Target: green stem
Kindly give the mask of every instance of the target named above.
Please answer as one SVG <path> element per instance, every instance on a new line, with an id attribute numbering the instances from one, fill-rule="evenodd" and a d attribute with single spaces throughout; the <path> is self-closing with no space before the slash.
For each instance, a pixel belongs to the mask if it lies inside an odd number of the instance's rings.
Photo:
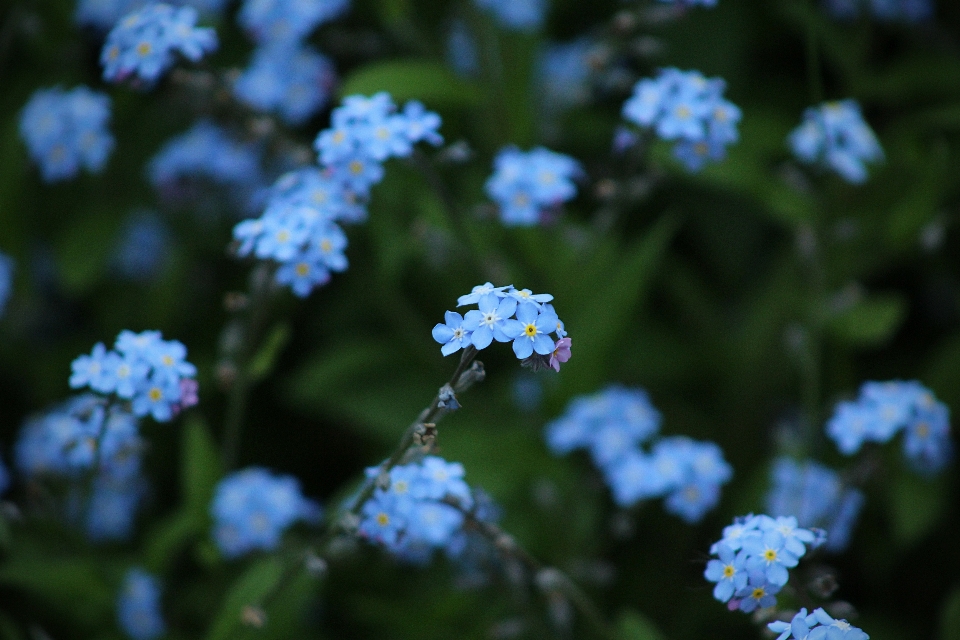
<path id="1" fill-rule="evenodd" d="M 820 104 L 823 100 L 823 87 L 820 56 L 816 27 L 813 20 L 809 20 L 807 31 L 806 50 L 807 67 L 808 87 L 810 98 L 812 104 Z"/>

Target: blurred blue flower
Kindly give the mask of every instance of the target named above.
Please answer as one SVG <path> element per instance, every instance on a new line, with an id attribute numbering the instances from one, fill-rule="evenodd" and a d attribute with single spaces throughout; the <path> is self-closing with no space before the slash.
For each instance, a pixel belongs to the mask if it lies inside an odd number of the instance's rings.
<path id="1" fill-rule="evenodd" d="M 125 279 L 142 281 L 151 279 L 160 272 L 168 258 L 171 244 L 171 233 L 159 216 L 154 213 L 140 212 L 129 217 L 125 223 L 114 251 L 112 260 L 115 270 Z"/>
<path id="2" fill-rule="evenodd" d="M 825 103 L 817 107 L 808 108 L 804 113 L 803 123 L 790 134 L 788 141 L 795 156 L 803 162 L 823 165 L 831 169 L 850 183 L 859 184 L 865 182 L 868 176 L 865 163 L 881 161 L 884 155 L 876 136 L 863 119 L 858 103 L 854 99 Z"/>
<path id="3" fill-rule="evenodd" d="M 447 60 L 456 72 L 462 75 L 473 75 L 479 71 L 479 57 L 477 44 L 465 21 L 461 19 L 456 19 L 451 24 L 447 35 L 446 50 Z"/>
<path id="4" fill-rule="evenodd" d="M 654 129 L 660 138 L 677 142 L 673 154 L 691 171 L 697 171 L 709 161 L 722 160 L 726 154 L 726 147 L 740 139 L 737 126 L 741 118 L 741 111 L 737 106 L 722 97 L 725 86 L 724 81 L 718 78 L 707 79 L 697 71 L 684 71 L 674 68 L 665 68 L 653 79 L 643 79 L 634 86 L 632 97 L 624 103 L 622 113 L 624 118 L 642 127 Z"/>
<path id="5" fill-rule="evenodd" d="M 111 82 L 121 82 L 131 78 L 148 86 L 153 84 L 174 62 L 176 52 L 196 63 L 207 53 L 214 51 L 219 44 L 214 29 L 195 27 L 198 17 L 197 10 L 189 6 L 176 8 L 166 4 L 151 4 L 122 18 L 108 35 L 99 60 L 104 67 L 103 78 Z"/>
<path id="6" fill-rule="evenodd" d="M 14 259 L 0 252 L 0 316 L 2 316 L 6 308 L 7 303 L 13 291 L 13 276 L 15 265 Z"/>
<path id="7" fill-rule="evenodd" d="M 806 608 L 801 608 L 799 612 L 792 618 L 790 623 L 783 621 L 775 621 L 766 626 L 774 633 L 780 634 L 776 640 L 787 640 L 792 637 L 796 640 L 868 640 L 869 636 L 860 629 L 853 626 L 845 620 L 832 618 L 821 607 L 808 614 Z"/>
<path id="8" fill-rule="evenodd" d="M 561 110 L 582 105 L 589 101 L 591 89 L 590 75 L 591 71 L 590 58 L 596 44 L 591 38 L 582 38 L 566 43 L 551 44 L 541 53 L 538 69 L 539 80 L 542 90 L 545 108 Z"/>
<path id="9" fill-rule="evenodd" d="M 21 113 L 19 123 L 19 130 L 31 158 L 38 166 L 45 182 L 52 182 L 72 178 L 83 168 L 93 173 L 101 173 L 114 146 L 114 140 L 107 128 L 111 110 L 109 97 L 84 86 L 80 86 L 68 91 L 58 87 L 38 90 L 33 94 Z"/>
<path id="10" fill-rule="evenodd" d="M 11 477 L 9 471 L 3 462 L 2 458 L 0 458 L 0 497 L 8 489 L 11 483 Z"/>
<path id="11" fill-rule="evenodd" d="M 838 552 L 846 548 L 864 498 L 860 490 L 845 488 L 837 472 L 813 461 L 797 462 L 789 458 L 778 458 L 774 463 L 771 473 L 772 486 L 766 497 L 767 512 L 774 516 L 794 516 L 801 527 L 825 529 L 827 533 L 825 548 L 829 551 Z"/>
<path id="12" fill-rule="evenodd" d="M 213 538 L 218 548 L 226 557 L 236 557 L 254 550 L 271 550 L 276 549 L 285 530 L 299 520 L 316 521 L 320 516 L 319 506 L 302 496 L 299 482 L 293 476 L 275 474 L 262 467 L 251 467 L 230 474 L 218 483 L 210 509 L 214 522 Z"/>
<path id="13" fill-rule="evenodd" d="M 110 29 L 123 17 L 150 4 L 150 0 L 78 0 L 74 14 L 74 18 L 78 25 L 93 27 L 105 31 Z M 168 0 L 166 4 L 177 6 L 190 6 L 196 9 L 203 15 L 214 16 L 222 12 L 228 0 Z"/>
<path id="14" fill-rule="evenodd" d="M 132 534 L 136 516 L 146 491 L 146 481 L 139 475 L 118 479 L 101 475 L 94 481 L 91 494 L 86 505 L 86 511 L 80 518 L 89 539 L 95 542 L 128 540 Z"/>
<path id="15" fill-rule="evenodd" d="M 528 31 L 534 30 L 542 26 L 547 8 L 546 0 L 473 0 L 477 6 L 490 12 L 501 25 L 509 29 Z"/>
<path id="16" fill-rule="evenodd" d="M 264 111 L 275 111 L 289 124 L 300 125 L 325 106 L 330 97 L 336 78 L 332 61 L 309 46 L 282 41 L 278 43 L 267 43 L 256 50 L 250 65 L 237 79 L 234 85 L 234 93 L 240 100 L 257 109 Z"/>
<path id="17" fill-rule="evenodd" d="M 244 0 L 238 13 L 237 20 L 253 39 L 259 43 L 276 42 L 293 42 L 301 40 L 307 36 L 320 25 L 336 18 L 349 7 L 350 0 Z"/>
<path id="18" fill-rule="evenodd" d="M 117 618 L 120 628 L 133 640 L 153 640 L 165 634 L 166 628 L 161 611 L 161 593 L 158 579 L 141 568 L 132 568 L 127 572 L 117 600 Z"/>
<path id="19" fill-rule="evenodd" d="M 858 18 L 862 12 L 882 21 L 919 22 L 931 19 L 934 14 L 934 4 L 932 0 L 823 0 L 823 5 L 827 12 L 839 20 L 852 20 Z"/>
<path id="20" fill-rule="evenodd" d="M 494 161 L 494 172 L 485 184 L 485 193 L 498 204 L 502 222 L 509 226 L 532 226 L 539 223 L 545 209 L 556 207 L 576 196 L 576 187 L 573 180 L 583 172 L 579 164 L 569 156 L 551 151 L 543 147 L 538 147 L 528 152 L 523 152 L 514 147 L 506 147 L 499 152 Z"/>

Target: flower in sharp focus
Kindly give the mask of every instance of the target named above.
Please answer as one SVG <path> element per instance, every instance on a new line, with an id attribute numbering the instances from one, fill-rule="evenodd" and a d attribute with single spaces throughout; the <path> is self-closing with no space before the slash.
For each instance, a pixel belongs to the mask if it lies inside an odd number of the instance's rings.
<path id="1" fill-rule="evenodd" d="M 464 317 L 464 327 L 471 332 L 471 343 L 478 349 L 484 349 L 495 339 L 499 342 L 508 342 L 511 338 L 506 331 L 511 318 L 518 309 L 516 300 L 508 298 L 500 298 L 493 294 L 489 294 L 482 297 L 478 302 L 479 309 L 468 311 Z"/>
<path id="2" fill-rule="evenodd" d="M 565 337 L 558 340 L 555 344 L 553 353 L 550 355 L 549 364 L 555 371 L 560 372 L 560 364 L 567 362 L 571 356 L 571 351 L 572 341 L 570 337 Z"/>
<path id="3" fill-rule="evenodd" d="M 532 303 L 525 302 L 516 306 L 516 320 L 509 320 L 504 328 L 504 333 L 508 339 L 513 339 L 513 349 L 518 358 L 523 359 L 528 357 L 534 352 L 540 355 L 547 355 L 552 353 L 554 349 L 554 342 L 548 335 L 556 330 L 558 319 L 555 313 L 549 310 L 545 310 Z"/>
<path id="4" fill-rule="evenodd" d="M 199 15 L 196 9 L 189 6 L 176 8 L 166 4 L 151 4 L 120 19 L 108 35 L 99 60 L 104 67 L 103 78 L 111 82 L 120 82 L 132 77 L 151 86 L 174 63 L 177 52 L 195 63 L 207 53 L 214 51 L 219 44 L 214 29 L 195 27 Z"/>
<path id="5" fill-rule="evenodd" d="M 447 311 L 445 314 L 445 324 L 436 324 L 432 333 L 433 337 L 438 343 L 442 344 L 441 353 L 445 356 L 455 352 L 470 345 L 472 333 L 463 326 L 464 320 L 460 314 L 452 311 Z"/>

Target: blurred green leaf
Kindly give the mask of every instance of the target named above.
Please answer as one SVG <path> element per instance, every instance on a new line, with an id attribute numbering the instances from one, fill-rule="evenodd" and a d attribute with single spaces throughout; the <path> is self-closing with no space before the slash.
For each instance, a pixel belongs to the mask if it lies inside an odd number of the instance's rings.
<path id="1" fill-rule="evenodd" d="M 290 328 L 288 323 L 282 322 L 274 325 L 264 340 L 259 350 L 251 360 L 248 372 L 251 378 L 256 381 L 264 378 L 271 373 L 280 354 L 290 339 Z"/>
<path id="2" fill-rule="evenodd" d="M 960 640 L 960 586 L 956 587 L 944 598 L 940 613 L 940 624 L 938 640 Z"/>
<path id="3" fill-rule="evenodd" d="M 932 479 L 922 478 L 913 473 L 905 472 L 898 475 L 890 485 L 889 501 L 894 537 L 902 544 L 913 544 L 930 532 L 944 514 L 948 504 L 948 488 L 940 478 Z"/>
<path id="4" fill-rule="evenodd" d="M 617 626 L 617 632 L 619 640 L 664 640 L 664 636 L 652 621 L 646 616 L 639 612 L 632 610 L 628 610 L 621 614 Z"/>
<path id="5" fill-rule="evenodd" d="M 106 210 L 84 211 L 82 215 L 75 217 L 60 237 L 56 246 L 58 263 L 58 270 L 63 287 L 75 295 L 81 294 L 96 283 L 106 269 L 110 253 L 93 248 L 111 246 L 118 229 L 118 224 L 114 213 Z"/>
<path id="6" fill-rule="evenodd" d="M 469 106 L 478 102 L 480 95 L 478 88 L 471 82 L 458 76 L 447 66 L 438 62 L 420 59 L 408 59 L 373 63 L 359 68 L 346 77 L 341 85 L 339 92 L 342 97 L 356 94 L 371 95 L 379 91 L 388 91 L 396 102 L 401 102 L 416 99 L 433 108 Z"/>
<path id="7" fill-rule="evenodd" d="M 284 573 L 283 563 L 276 557 L 266 557 L 252 564 L 231 586 L 224 597 L 219 612 L 216 616 L 207 635 L 207 640 L 227 640 L 236 637 L 237 631 L 241 625 L 244 609 L 249 606 L 261 606 L 263 598 L 269 594 L 277 587 Z"/>
<path id="8" fill-rule="evenodd" d="M 870 346 L 882 344 L 890 339 L 905 317 L 908 306 L 902 296 L 893 294 L 877 294 L 861 300 L 848 310 L 832 318 L 827 325 L 829 332 L 839 340 L 859 346 Z"/>
<path id="9" fill-rule="evenodd" d="M 112 616 L 114 612 L 115 586 L 108 583 L 104 576 L 105 564 L 103 558 L 91 558 L 47 556 L 43 558 L 15 556 L 0 564 L 0 584 L 21 589 L 38 597 L 51 608 L 69 615 L 83 624 L 91 624 Z"/>
<path id="10" fill-rule="evenodd" d="M 201 522 L 205 522 L 216 485 L 224 474 L 223 465 L 216 445 L 204 421 L 197 414 L 192 414 L 184 426 L 183 435 L 183 460 L 181 472 L 181 482 L 185 509 Z"/>
<path id="11" fill-rule="evenodd" d="M 148 571 L 155 574 L 163 574 L 168 564 L 173 560 L 178 549 L 194 537 L 199 535 L 205 530 L 204 522 L 198 519 L 195 513 L 184 510 L 171 516 L 154 526 L 146 537 L 143 546 L 144 550 L 145 564 Z"/>

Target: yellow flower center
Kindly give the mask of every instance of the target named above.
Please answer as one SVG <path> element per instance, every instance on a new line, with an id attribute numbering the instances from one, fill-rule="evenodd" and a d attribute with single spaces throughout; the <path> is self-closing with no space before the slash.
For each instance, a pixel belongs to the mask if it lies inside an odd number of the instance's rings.
<path id="1" fill-rule="evenodd" d="M 763 556 L 768 562 L 774 562 L 777 558 L 777 554 L 776 550 L 772 549 L 765 549 Z"/>
<path id="2" fill-rule="evenodd" d="M 310 271 L 310 267 L 308 263 L 302 262 L 296 265 L 295 270 L 296 274 L 301 277 L 304 277 L 308 275 Z"/>
<path id="3" fill-rule="evenodd" d="M 735 568 L 731 565 L 725 565 L 723 569 L 723 578 L 732 578 L 735 574 Z"/>
<path id="4" fill-rule="evenodd" d="M 757 599 L 757 600 L 762 599 L 765 595 L 765 588 L 759 587 L 753 590 L 752 594 L 752 598 Z"/>
<path id="5" fill-rule="evenodd" d="M 930 428 L 928 424 L 923 421 L 916 426 L 915 431 L 916 435 L 921 438 L 927 438 L 930 433 Z"/>
<path id="6" fill-rule="evenodd" d="M 150 54 L 152 47 L 150 43 L 145 41 L 138 44 L 136 49 L 138 54 L 141 56 L 146 56 Z"/>
<path id="7" fill-rule="evenodd" d="M 534 324 L 527 324 L 524 329 L 524 334 L 528 337 L 533 338 L 538 334 L 538 330 Z"/>
<path id="8" fill-rule="evenodd" d="M 282 229 L 276 233 L 275 237 L 277 241 L 281 243 L 287 243 L 290 239 L 290 234 L 288 230 Z"/>
<path id="9" fill-rule="evenodd" d="M 381 526 L 387 526 L 390 521 L 389 515 L 383 512 L 379 512 L 376 518 L 377 523 Z"/>
<path id="10" fill-rule="evenodd" d="M 356 175 L 362 173 L 363 169 L 363 165 L 359 160 L 355 160 L 350 163 L 349 168 L 352 173 Z"/>
<path id="11" fill-rule="evenodd" d="M 164 355 L 161 359 L 162 363 L 166 366 L 171 366 L 175 363 L 174 362 L 173 358 L 169 355 Z"/>
<path id="12" fill-rule="evenodd" d="M 163 398 L 163 394 L 162 390 L 158 387 L 153 387 L 149 390 L 148 395 L 151 400 L 155 402 L 159 401 Z"/>
<path id="13" fill-rule="evenodd" d="M 333 249 L 332 244 L 330 240 L 326 239 L 321 241 L 320 246 L 321 251 L 325 253 L 329 253 Z"/>
<path id="14" fill-rule="evenodd" d="M 683 105 L 676 108 L 675 114 L 678 118 L 683 119 L 688 119 L 692 114 L 691 110 L 687 107 Z"/>

